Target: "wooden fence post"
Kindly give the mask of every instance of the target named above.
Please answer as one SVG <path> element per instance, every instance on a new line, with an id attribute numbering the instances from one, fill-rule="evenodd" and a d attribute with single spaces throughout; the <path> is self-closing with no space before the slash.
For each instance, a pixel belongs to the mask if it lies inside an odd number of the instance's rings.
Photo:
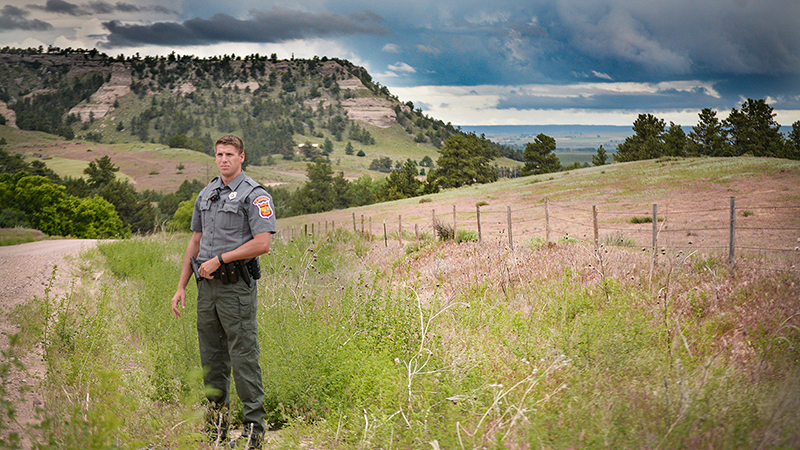
<path id="1" fill-rule="evenodd" d="M 480 214 L 480 204 L 476 205 L 477 215 L 477 227 L 479 238 L 479 243 L 482 242 L 481 220 Z"/>
<path id="2" fill-rule="evenodd" d="M 658 221 L 657 204 L 653 204 L 652 220 L 652 245 L 653 259 L 653 263 L 655 263 L 657 256 L 657 245 L 658 225 Z"/>
<path id="3" fill-rule="evenodd" d="M 735 228 L 736 216 L 735 197 L 730 197 L 730 228 L 729 251 L 729 265 L 734 268 L 735 265 Z"/>
<path id="4" fill-rule="evenodd" d="M 353 211 L 352 215 L 353 227 L 354 232 L 358 231 L 357 230 L 356 225 L 356 221 L 355 214 Z"/>
<path id="5" fill-rule="evenodd" d="M 513 241 L 511 211 L 511 207 L 507 205 L 507 214 L 508 228 L 508 232 L 509 246 L 512 251 L 513 249 Z"/>
<path id="6" fill-rule="evenodd" d="M 365 236 L 364 218 L 364 217 L 363 213 L 361 216 L 361 231 L 362 237 Z"/>
<path id="7" fill-rule="evenodd" d="M 388 247 L 388 237 L 386 227 L 386 223 L 384 219 L 383 223 L 384 235 L 385 247 Z"/>
<path id="8" fill-rule="evenodd" d="M 398 239 L 400 247 L 402 247 L 403 243 L 402 230 L 402 215 L 398 215 L 398 226 L 399 234 Z"/>
<path id="9" fill-rule="evenodd" d="M 551 229 L 550 222 L 549 203 L 549 199 L 545 197 L 545 207 L 546 229 L 546 244 L 549 244 L 550 242 Z"/>
<path id="10" fill-rule="evenodd" d="M 598 219 L 598 215 L 597 206 L 595 205 L 594 204 L 592 208 L 593 212 L 593 222 L 594 240 L 595 248 L 599 248 L 599 236 Z"/>
<path id="11" fill-rule="evenodd" d="M 456 210 L 456 206 L 454 203 L 453 208 L 453 225 L 454 241 L 456 240 L 457 232 L 457 221 Z"/>
<path id="12" fill-rule="evenodd" d="M 373 239 L 372 223 L 372 219 L 370 215 L 369 220 L 369 240 L 372 241 Z"/>

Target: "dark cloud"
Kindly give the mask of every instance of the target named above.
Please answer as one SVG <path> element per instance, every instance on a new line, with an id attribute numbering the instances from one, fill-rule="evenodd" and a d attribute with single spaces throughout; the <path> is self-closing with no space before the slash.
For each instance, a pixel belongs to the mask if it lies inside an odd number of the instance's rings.
<path id="1" fill-rule="evenodd" d="M 5 5 L 0 12 L 0 30 L 17 30 L 40 31 L 50 30 L 54 27 L 50 24 L 37 19 L 30 20 L 26 17 L 30 14 L 26 11 L 11 5 Z"/>
<path id="2" fill-rule="evenodd" d="M 112 14 L 116 12 L 128 13 L 149 12 L 155 12 L 165 14 L 176 14 L 176 12 L 160 5 L 140 6 L 123 2 L 111 3 L 99 0 L 93 1 L 82 5 L 70 3 L 63 0 L 48 0 L 44 6 L 36 5 L 28 5 L 28 8 L 32 9 L 45 11 L 51 13 L 68 15 L 73 16 L 83 16 L 95 14 Z"/>
<path id="3" fill-rule="evenodd" d="M 160 5 L 153 5 L 141 6 L 129 3 L 119 2 L 112 4 L 102 1 L 89 2 L 88 6 L 94 13 L 108 13 L 117 12 L 128 13 L 151 12 L 155 12 L 165 14 L 177 14 L 177 12 Z"/>
<path id="4" fill-rule="evenodd" d="M 34 9 L 39 9 L 47 12 L 59 14 L 64 14 L 74 16 L 82 16 L 91 14 L 91 12 L 75 4 L 70 3 L 63 0 L 47 0 L 45 6 L 31 5 L 27 7 Z"/>
<path id="5" fill-rule="evenodd" d="M 337 35 L 385 34 L 389 31 L 381 25 L 383 18 L 370 11 L 343 16 L 331 13 L 304 13 L 274 6 L 270 11 L 251 11 L 251 18 L 247 20 L 240 20 L 225 14 L 215 14 L 210 19 L 194 18 L 181 23 L 171 22 L 161 22 L 149 25 L 125 25 L 118 21 L 111 21 L 103 24 L 110 33 L 107 42 L 104 46 L 109 48 L 139 44 L 170 45 L 195 45 L 225 42 L 279 42 L 294 39 L 321 37 Z"/>
<path id="6" fill-rule="evenodd" d="M 800 74 L 800 2 L 793 0 L 769 0 L 765 2 L 739 1 L 722 2 L 715 0 L 672 0 L 668 2 L 642 2 L 638 0 L 603 0 L 588 2 L 584 0 L 557 0 L 558 21 L 567 42 L 586 56 L 635 64 L 638 68 L 653 72 L 654 76 L 696 73 L 737 74 Z"/>

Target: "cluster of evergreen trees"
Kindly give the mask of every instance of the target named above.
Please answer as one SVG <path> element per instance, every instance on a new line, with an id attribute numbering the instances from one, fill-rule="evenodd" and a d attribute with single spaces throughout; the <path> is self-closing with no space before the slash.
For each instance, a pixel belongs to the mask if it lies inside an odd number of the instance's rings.
<path id="1" fill-rule="evenodd" d="M 307 182 L 295 192 L 281 187 L 270 189 L 279 218 L 326 211 L 414 197 L 437 192 L 442 188 L 455 188 L 472 184 L 492 182 L 498 180 L 498 169 L 490 164 L 499 154 L 496 148 L 483 136 L 479 137 L 472 133 L 459 133 L 448 138 L 440 150 L 440 155 L 435 167 L 428 171 L 425 182 L 418 178 L 420 172 L 415 161 L 409 159 L 392 167 L 392 159 L 385 157 L 373 160 L 371 169 L 390 173 L 387 177 L 375 180 L 367 174 L 354 181 L 346 180 L 342 171 L 335 175 L 330 163 L 320 156 L 314 163 L 307 164 Z M 433 168 L 433 161 L 427 156 L 420 164 Z"/>
<path id="2" fill-rule="evenodd" d="M 780 125 L 775 121 L 772 107 L 763 100 L 747 99 L 738 110 L 734 107 L 726 120 L 719 120 L 713 110 L 706 108 L 699 113 L 699 122 L 687 136 L 680 125 L 670 122 L 668 129 L 664 121 L 650 114 L 640 114 L 633 124 L 634 135 L 628 138 L 618 146 L 614 160 L 620 162 L 649 159 L 665 156 L 702 156 L 725 157 L 749 155 L 759 157 L 771 157 L 793 159 L 800 159 L 800 121 L 794 123 L 791 131 L 786 138 L 780 131 Z"/>

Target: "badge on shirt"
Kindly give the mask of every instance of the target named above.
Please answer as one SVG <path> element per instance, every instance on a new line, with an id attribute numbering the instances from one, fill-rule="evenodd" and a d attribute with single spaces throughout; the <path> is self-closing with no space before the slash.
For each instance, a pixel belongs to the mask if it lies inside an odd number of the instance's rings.
<path id="1" fill-rule="evenodd" d="M 269 197 L 265 196 L 258 196 L 252 203 L 259 208 L 259 214 L 261 218 L 268 218 L 272 216 L 273 212 L 272 208 L 270 204 Z"/>
<path id="2" fill-rule="evenodd" d="M 233 191 L 235 192 L 231 192 L 228 197 L 230 201 L 231 200 L 234 200 L 236 198 L 237 194 L 237 192 Z"/>

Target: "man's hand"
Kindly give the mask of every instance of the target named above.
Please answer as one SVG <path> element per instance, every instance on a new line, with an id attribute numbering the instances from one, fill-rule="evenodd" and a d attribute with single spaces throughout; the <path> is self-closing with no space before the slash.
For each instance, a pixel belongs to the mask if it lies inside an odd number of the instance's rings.
<path id="1" fill-rule="evenodd" d="M 186 294 L 185 289 L 178 289 L 172 299 L 172 310 L 175 318 L 179 318 L 182 314 L 180 310 L 185 309 L 186 303 Z M 181 309 L 177 309 L 180 302 L 181 308 Z"/>
<path id="2" fill-rule="evenodd" d="M 221 265 L 216 257 L 212 258 L 200 265 L 198 272 L 202 278 L 213 279 L 213 274 Z"/>

